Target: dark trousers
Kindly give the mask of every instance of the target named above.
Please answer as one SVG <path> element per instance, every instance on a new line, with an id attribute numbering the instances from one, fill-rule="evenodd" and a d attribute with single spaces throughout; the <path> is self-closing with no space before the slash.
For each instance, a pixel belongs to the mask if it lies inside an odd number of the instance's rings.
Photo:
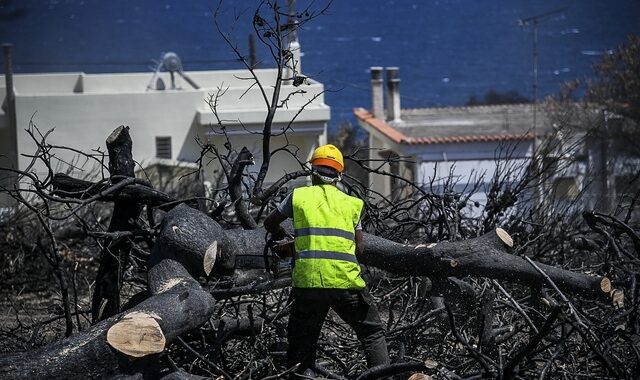
<path id="1" fill-rule="evenodd" d="M 296 372 L 300 373 L 309 368 L 313 368 L 315 364 L 317 343 L 323 323 L 330 308 L 334 310 L 342 320 L 352 327 L 364 348 L 366 358 L 369 367 L 389 363 L 384 329 L 377 310 L 369 293 L 366 289 L 361 290 L 317 289 L 293 288 L 292 293 L 293 299 L 287 333 L 289 345 L 287 355 L 289 367 L 301 362 Z"/>

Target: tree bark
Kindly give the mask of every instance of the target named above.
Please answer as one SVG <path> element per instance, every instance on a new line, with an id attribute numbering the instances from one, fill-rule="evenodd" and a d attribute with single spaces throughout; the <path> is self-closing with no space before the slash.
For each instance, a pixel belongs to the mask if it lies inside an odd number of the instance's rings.
<path id="1" fill-rule="evenodd" d="M 213 273 L 228 273 L 233 266 L 235 248 L 220 226 L 203 213 L 184 205 L 180 205 L 167 214 L 163 220 L 159 236 L 149 259 L 148 286 L 150 297 L 131 309 L 102 321 L 88 329 L 69 338 L 30 352 L 0 356 L 0 379 L 68 379 L 103 378 L 120 374 L 134 374 L 151 365 L 145 360 L 155 360 L 157 355 L 176 337 L 201 325 L 209 319 L 214 310 L 214 298 L 209 292 L 203 289 L 195 278 Z"/>
<path id="2" fill-rule="evenodd" d="M 371 234 L 364 234 L 364 249 L 358 260 L 362 264 L 379 268 L 397 275 L 406 276 L 455 277 L 476 276 L 503 280 L 528 285 L 545 285 L 545 279 L 523 258 L 511 254 L 510 237 L 501 228 L 476 238 L 459 241 L 414 246 L 397 243 Z M 610 301 L 614 294 L 618 295 L 619 291 L 613 289 L 608 278 L 599 276 L 579 273 L 543 264 L 538 264 L 561 290 L 587 297 Z M 260 228 L 249 233 L 241 230 L 226 230 L 227 235 L 239 246 L 243 248 L 236 261 L 237 268 L 256 267 L 264 266 L 264 260 L 259 259 L 262 254 L 264 242 L 264 229 Z"/>
<path id="3" fill-rule="evenodd" d="M 247 206 L 247 202 L 243 198 L 242 183 L 244 167 L 255 164 L 253 156 L 247 148 L 243 147 L 241 151 L 238 155 L 232 166 L 228 180 L 229 184 L 229 194 L 234 206 L 238 220 L 239 220 L 244 229 L 254 229 L 258 227 L 258 224 L 253 219 L 250 214 Z"/>
<path id="4" fill-rule="evenodd" d="M 113 240 L 109 239 L 105 243 L 105 248 L 102 253 L 98 270 L 92 302 L 92 320 L 95 322 L 112 316 L 120 312 L 120 291 L 124 271 L 128 265 L 130 251 L 131 247 L 128 239 Z M 109 153 L 109 168 L 113 184 L 127 177 L 134 177 L 134 161 L 132 155 L 132 142 L 129 132 L 129 127 L 121 126 L 113 131 L 106 141 L 107 148 Z M 116 199 L 110 224 L 107 232 L 122 231 L 128 231 L 134 229 L 141 210 L 138 202 L 134 200 Z"/>
<path id="5" fill-rule="evenodd" d="M 263 260 L 242 260 L 246 257 L 262 257 L 265 230 L 224 230 L 204 213 L 182 204 L 176 207 L 165 215 L 149 260 L 148 289 L 150 297 L 128 311 L 109 318 L 70 338 L 31 352 L 0 357 L 0 378 L 94 378 L 135 373 L 146 364 L 143 360 L 153 360 L 177 336 L 198 327 L 210 318 L 213 311 L 214 297 L 200 286 L 196 278 L 216 274 L 229 274 L 238 263 L 258 266 Z M 414 246 L 404 245 L 371 235 L 365 234 L 363 255 L 359 255 L 360 262 L 403 276 L 459 277 L 472 275 L 500 279 L 527 284 L 544 284 L 545 279 L 524 259 L 511 255 L 508 235 L 501 229 L 476 238 L 463 241 Z M 548 266 L 537 264 L 563 290 L 586 296 L 606 298 L 612 288 L 607 278 L 582 274 Z M 278 287 L 287 284 L 284 278 L 269 285 Z M 229 295 L 220 293 L 221 299 Z"/>
<path id="6" fill-rule="evenodd" d="M 114 193 L 104 193 L 114 184 L 108 183 L 96 183 L 74 178 L 62 173 L 57 173 L 53 178 L 52 183 L 54 188 L 53 195 L 69 198 L 80 199 L 87 199 L 95 196 L 99 196 L 98 200 L 103 201 L 120 201 L 135 202 L 153 207 L 177 201 L 176 199 L 161 191 L 155 190 L 147 184 L 138 183 L 142 181 L 136 178 L 136 183 L 128 185 Z M 161 207 L 161 209 L 168 210 Z"/>

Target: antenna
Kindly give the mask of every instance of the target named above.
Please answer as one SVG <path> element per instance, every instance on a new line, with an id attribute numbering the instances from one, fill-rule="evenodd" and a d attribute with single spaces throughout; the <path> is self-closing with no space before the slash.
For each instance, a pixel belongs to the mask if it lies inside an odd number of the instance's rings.
<path id="1" fill-rule="evenodd" d="M 297 78 L 301 78 L 301 59 L 302 55 L 301 48 L 298 38 L 298 33 L 299 23 L 296 11 L 296 0 L 287 0 L 287 6 L 288 18 L 286 22 L 290 27 L 288 35 L 286 37 L 286 49 L 291 53 L 290 58 L 286 59 L 285 58 L 283 78 L 287 80 L 287 83 L 295 83 Z"/>
<path id="2" fill-rule="evenodd" d="M 538 144 L 537 127 L 537 123 L 538 81 L 538 38 L 537 34 L 538 28 L 538 23 L 542 20 L 552 15 L 560 13 L 567 9 L 567 7 L 562 8 L 540 14 L 522 19 L 519 20 L 519 25 L 523 27 L 532 25 L 532 47 L 533 83 L 532 87 L 533 107 L 533 125 L 532 162 L 537 171 L 539 171 L 541 162 L 538 162 L 537 150 Z M 545 188 L 545 180 L 541 178 L 537 179 L 535 187 L 537 190 L 538 201 L 545 202 L 546 200 L 544 188 Z"/>
<path id="3" fill-rule="evenodd" d="M 519 19 L 519 26 L 524 27 L 532 25 L 532 61 L 533 81 L 532 85 L 533 115 L 533 133 L 534 137 L 533 148 L 533 155 L 535 155 L 537 135 L 536 127 L 538 88 L 538 31 L 538 23 L 542 20 L 551 16 L 565 11 L 569 7 L 564 7 L 558 9 L 521 19 Z"/>

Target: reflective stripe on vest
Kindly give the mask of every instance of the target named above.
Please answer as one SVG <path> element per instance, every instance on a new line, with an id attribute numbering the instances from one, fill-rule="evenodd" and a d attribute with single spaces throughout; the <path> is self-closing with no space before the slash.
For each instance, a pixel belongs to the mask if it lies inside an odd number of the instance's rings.
<path id="1" fill-rule="evenodd" d="M 322 236 L 336 236 L 355 241 L 355 235 L 353 232 L 342 230 L 335 228 L 323 228 L 314 227 L 310 228 L 301 228 L 295 230 L 295 235 L 298 236 L 319 235 Z"/>
<path id="2" fill-rule="evenodd" d="M 339 252 L 323 251 L 306 251 L 295 254 L 296 259 L 327 259 L 347 261 L 355 263 L 359 263 L 358 262 L 355 255 L 346 253 Z"/>
<path id="3" fill-rule="evenodd" d="M 355 227 L 359 220 L 363 203 L 360 199 L 347 195 L 332 185 L 315 185 L 294 190 L 292 198 L 293 210 L 293 222 L 296 235 L 295 242 L 296 257 L 292 275 L 292 286 L 306 288 L 320 288 L 361 289 L 366 285 L 360 275 L 360 269 L 355 254 Z"/>

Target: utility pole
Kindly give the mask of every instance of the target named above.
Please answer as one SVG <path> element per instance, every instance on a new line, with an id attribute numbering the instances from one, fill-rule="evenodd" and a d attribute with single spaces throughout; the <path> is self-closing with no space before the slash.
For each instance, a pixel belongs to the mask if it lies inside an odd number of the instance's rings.
<path id="1" fill-rule="evenodd" d="M 252 69 L 258 68 L 257 67 L 257 58 L 256 47 L 255 36 L 253 32 L 249 34 L 249 64 Z"/>
<path id="2" fill-rule="evenodd" d="M 533 111 L 533 124 L 532 128 L 534 137 L 533 150 L 533 155 L 535 156 L 537 145 L 537 132 L 536 128 L 537 124 L 537 113 L 538 91 L 538 25 L 540 21 L 553 15 L 562 12 L 569 8 L 565 7 L 518 20 L 521 27 L 532 26 L 532 89 Z"/>
<path id="3" fill-rule="evenodd" d="M 6 157 L 4 158 L 0 157 L 0 165 L 3 164 L 10 168 L 19 169 L 17 137 L 17 115 L 13 76 L 12 51 L 13 45 L 9 43 L 3 43 L 2 47 L 4 58 L 4 67 L 6 96 L 2 107 L 8 119 L 8 126 L 6 136 L 9 151 L 1 153 Z M 3 178 L 0 178 L 0 184 L 9 189 L 14 189 L 18 176 L 14 173 L 3 172 Z M 16 206 L 17 204 L 13 199 L 5 195 L 0 195 L 0 207 L 7 206 Z"/>
<path id="4" fill-rule="evenodd" d="M 539 157 L 537 152 L 539 144 L 538 141 L 537 122 L 538 92 L 538 25 L 540 21 L 551 16 L 565 11 L 567 7 L 554 10 L 522 19 L 519 19 L 519 24 L 521 27 L 532 26 L 532 90 L 533 112 L 532 131 L 533 135 L 532 152 L 533 168 L 534 166 L 538 178 L 535 185 L 536 193 L 539 204 L 547 202 L 546 182 L 543 178 L 544 160 Z"/>

